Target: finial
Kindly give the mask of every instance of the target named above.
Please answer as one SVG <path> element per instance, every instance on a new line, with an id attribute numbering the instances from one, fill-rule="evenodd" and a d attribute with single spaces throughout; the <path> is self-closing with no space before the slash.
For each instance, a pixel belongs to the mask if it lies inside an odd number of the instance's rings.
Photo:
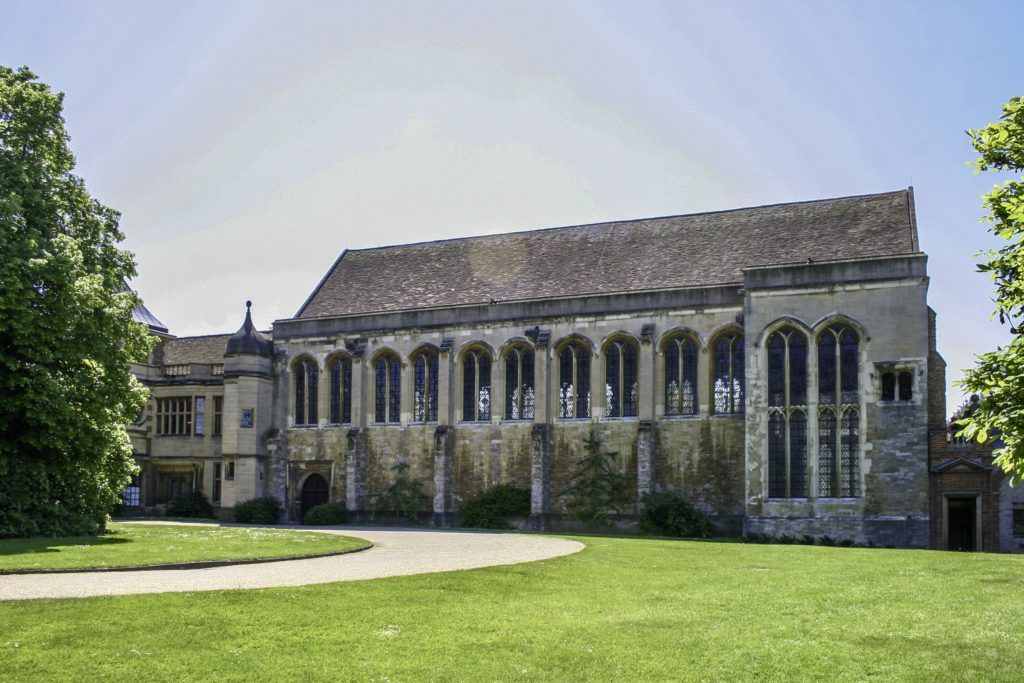
<path id="1" fill-rule="evenodd" d="M 246 303 L 247 313 L 251 308 L 252 304 L 251 300 L 247 300 Z"/>

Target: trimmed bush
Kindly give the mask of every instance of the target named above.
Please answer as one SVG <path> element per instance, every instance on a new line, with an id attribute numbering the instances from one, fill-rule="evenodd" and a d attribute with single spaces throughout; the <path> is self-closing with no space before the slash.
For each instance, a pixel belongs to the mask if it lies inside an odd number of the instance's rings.
<path id="1" fill-rule="evenodd" d="M 347 520 L 347 511 L 344 503 L 325 503 L 315 506 L 307 511 L 303 518 L 303 525 L 320 526 L 344 524 Z"/>
<path id="2" fill-rule="evenodd" d="M 239 504 L 234 507 L 234 521 L 239 523 L 254 524 L 277 524 L 280 520 L 282 511 L 279 501 L 272 497 L 265 497 L 248 500 Z"/>
<path id="3" fill-rule="evenodd" d="M 707 517 L 695 508 L 682 496 L 672 491 L 658 494 L 645 494 L 642 499 L 643 505 L 639 526 L 643 533 L 669 536 L 706 538 L 712 535 L 713 527 Z"/>
<path id="4" fill-rule="evenodd" d="M 462 512 L 463 516 L 461 525 L 465 527 L 499 529 L 512 529 L 508 521 L 508 517 L 522 517 L 530 515 L 530 493 L 528 489 L 518 488 L 508 485 L 499 485 L 481 493 L 468 501 L 463 508 Z"/>
<path id="5" fill-rule="evenodd" d="M 168 504 L 166 508 L 165 514 L 169 517 L 204 518 L 212 518 L 214 513 L 213 507 L 210 503 L 200 491 L 194 491 L 188 494 L 174 498 Z"/>

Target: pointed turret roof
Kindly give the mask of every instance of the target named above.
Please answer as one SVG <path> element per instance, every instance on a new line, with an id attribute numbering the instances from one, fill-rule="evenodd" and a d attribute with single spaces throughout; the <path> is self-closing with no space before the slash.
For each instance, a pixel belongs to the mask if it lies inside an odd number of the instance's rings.
<path id="1" fill-rule="evenodd" d="M 251 301 L 246 301 L 246 313 L 244 322 L 241 328 L 228 339 L 224 356 L 243 355 L 255 355 L 270 358 L 273 352 L 273 345 L 271 339 L 256 329 L 252 322 L 251 315 Z"/>

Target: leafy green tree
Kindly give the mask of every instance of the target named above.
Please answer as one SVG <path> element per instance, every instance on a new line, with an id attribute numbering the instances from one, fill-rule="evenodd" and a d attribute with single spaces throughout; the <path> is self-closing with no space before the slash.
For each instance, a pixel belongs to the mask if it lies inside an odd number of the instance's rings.
<path id="1" fill-rule="evenodd" d="M 1011 178 L 996 186 L 983 199 L 983 205 L 990 213 L 982 220 L 991 224 L 989 231 L 1008 243 L 1000 248 L 984 252 L 985 261 L 978 266 L 980 271 L 988 273 L 996 286 L 995 312 L 1001 323 L 1008 324 L 1013 337 L 1007 345 L 979 356 L 976 366 L 965 373 L 961 386 L 981 396 L 972 412 L 958 422 L 963 428 L 962 435 L 983 443 L 997 432 L 1005 445 L 995 450 L 995 462 L 1018 479 L 1024 477 L 1024 183 L 1018 176 L 1024 168 L 1024 97 L 1014 97 L 1004 106 L 1000 120 L 980 129 L 967 131 L 973 147 L 981 156 L 970 165 L 975 166 L 975 173 L 992 170 L 1011 174 Z"/>
<path id="2" fill-rule="evenodd" d="M 411 466 L 406 462 L 399 462 L 391 468 L 395 473 L 395 480 L 383 493 L 377 494 L 374 498 L 374 512 L 381 512 L 390 513 L 397 519 L 415 521 L 418 513 L 422 508 L 422 501 L 424 497 L 421 480 L 415 479 L 409 479 L 408 472 Z"/>
<path id="3" fill-rule="evenodd" d="M 599 439 L 591 435 L 584 444 L 585 454 L 577 460 L 577 468 L 569 485 L 562 494 L 567 496 L 566 508 L 573 517 L 595 527 L 609 527 L 612 522 L 612 514 L 621 514 L 629 503 L 629 479 L 619 471 L 617 464 L 618 453 L 604 450 Z"/>
<path id="4" fill-rule="evenodd" d="M 134 469 L 126 426 L 143 407 L 147 393 L 130 373 L 129 363 L 143 358 L 151 343 L 146 327 L 132 320 L 132 309 L 141 303 L 123 284 L 136 273 L 132 255 L 116 246 L 124 237 L 118 230 L 118 213 L 93 200 L 76 174 L 62 115 L 63 96 L 42 83 L 26 68 L 15 70 L 0 65 L 0 537 L 91 534 L 101 530 Z"/>

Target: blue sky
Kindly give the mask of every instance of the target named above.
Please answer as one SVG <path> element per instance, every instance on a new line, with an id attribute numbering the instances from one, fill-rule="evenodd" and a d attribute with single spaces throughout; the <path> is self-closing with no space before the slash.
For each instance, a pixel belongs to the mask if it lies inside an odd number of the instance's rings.
<path id="1" fill-rule="evenodd" d="M 995 244 L 980 223 L 980 197 L 998 178 L 972 175 L 964 163 L 974 156 L 963 131 L 998 118 L 1002 102 L 1024 93 L 1024 3 L 884 2 L 60 2 L 3 0 L 0 64 L 29 67 L 66 96 L 65 112 L 79 169 L 94 197 L 121 211 L 126 247 L 137 255 L 140 276 L 133 283 L 155 314 L 180 336 L 236 330 L 250 298 L 258 325 L 293 315 L 342 249 L 441 238 L 888 191 L 914 185 L 922 249 L 930 255 L 930 303 L 939 313 L 939 343 L 953 381 L 977 354 L 1005 341 L 1007 333 L 990 320 L 992 286 L 974 270 L 975 251 Z"/>

